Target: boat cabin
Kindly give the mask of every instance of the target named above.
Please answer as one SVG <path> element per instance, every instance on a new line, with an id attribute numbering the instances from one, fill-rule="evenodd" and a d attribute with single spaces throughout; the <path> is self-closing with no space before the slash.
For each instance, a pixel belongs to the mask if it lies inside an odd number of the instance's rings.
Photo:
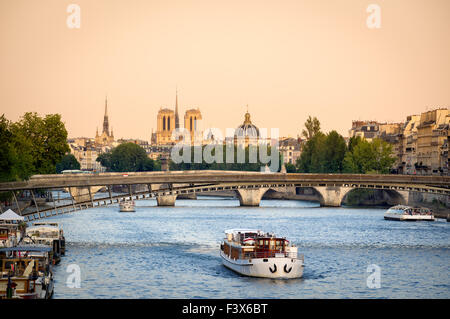
<path id="1" fill-rule="evenodd" d="M 221 248 L 224 253 L 234 259 L 268 258 L 286 256 L 287 250 L 286 248 L 289 246 L 289 241 L 285 238 L 274 237 L 274 234 L 264 233 L 258 230 L 230 230 L 225 232 L 226 234 L 226 238 Z"/>
<path id="2" fill-rule="evenodd" d="M 63 236 L 62 231 L 57 224 L 35 223 L 34 225 L 26 229 L 26 236 L 24 240 L 26 243 L 33 244 L 37 244 L 46 245 L 52 247 L 53 251 L 53 255 L 54 263 L 57 264 L 60 260 L 65 251 L 65 241 Z"/>
<path id="3" fill-rule="evenodd" d="M 0 299 L 5 298 L 11 298 L 8 295 L 8 289 L 15 288 L 15 294 L 21 298 L 38 298 L 42 290 L 42 278 L 49 275 L 50 270 L 49 261 L 50 248 L 46 247 L 29 247 L 24 246 L 20 247 L 0 248 Z"/>
<path id="4" fill-rule="evenodd" d="M 1 224 L 0 225 L 0 247 L 9 247 L 15 245 L 20 238 L 20 232 L 18 229 L 18 225 L 16 224 L 9 224 L 3 223 Z"/>

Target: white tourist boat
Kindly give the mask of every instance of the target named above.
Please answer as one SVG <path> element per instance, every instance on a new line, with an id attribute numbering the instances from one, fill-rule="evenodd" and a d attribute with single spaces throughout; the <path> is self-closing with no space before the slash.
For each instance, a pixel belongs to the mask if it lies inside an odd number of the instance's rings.
<path id="1" fill-rule="evenodd" d="M 434 221 L 434 216 L 431 210 L 427 208 L 416 207 L 412 207 L 403 205 L 397 205 L 388 209 L 383 218 L 387 220 L 408 221 Z"/>
<path id="2" fill-rule="evenodd" d="M 120 212 L 135 212 L 135 204 L 133 200 L 125 200 L 127 201 L 120 202 L 119 206 L 120 208 Z"/>
<path id="3" fill-rule="evenodd" d="M 298 250 L 296 246 L 289 243 L 288 239 L 278 237 L 270 233 L 265 233 L 259 230 L 245 229 L 232 229 L 225 231 L 225 238 L 221 246 L 221 255 L 224 266 L 240 274 L 253 277 L 274 278 L 286 279 L 291 278 L 299 278 L 303 276 L 304 262 L 304 258 L 302 254 L 298 256 Z"/>

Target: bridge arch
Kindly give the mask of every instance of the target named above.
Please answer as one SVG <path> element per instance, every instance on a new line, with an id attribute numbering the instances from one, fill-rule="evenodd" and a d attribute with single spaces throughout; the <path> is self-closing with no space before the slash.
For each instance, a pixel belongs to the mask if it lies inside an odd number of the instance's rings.
<path id="1" fill-rule="evenodd" d="M 274 190 L 272 189 L 274 188 L 261 186 L 262 187 L 242 189 L 244 188 L 234 190 L 236 194 L 236 195 L 239 200 L 240 204 L 240 206 L 259 206 L 261 200 L 265 193 L 271 189 Z"/>
<path id="2" fill-rule="evenodd" d="M 344 202 L 348 205 L 356 205 L 361 203 L 355 199 L 355 193 L 367 190 L 375 191 L 375 194 L 370 199 L 370 194 L 367 202 L 371 201 L 377 205 L 396 205 L 398 204 L 407 205 L 409 201 L 409 191 L 405 191 L 392 189 L 363 187 L 339 186 L 312 186 L 308 187 L 296 187 L 296 194 L 302 196 L 304 200 L 318 201 L 321 206 L 340 207 Z"/>
<path id="3" fill-rule="evenodd" d="M 368 205 L 372 204 L 377 205 L 387 205 L 391 206 L 396 205 L 409 205 L 409 191 L 404 191 L 392 189 L 385 189 L 363 188 L 353 188 L 345 195 L 342 201 L 351 206 L 352 204 L 354 205 L 361 204 L 361 192 L 367 191 L 371 191 L 366 196 L 365 201 Z M 356 192 L 358 199 L 360 200 L 356 201 L 353 198 Z"/>

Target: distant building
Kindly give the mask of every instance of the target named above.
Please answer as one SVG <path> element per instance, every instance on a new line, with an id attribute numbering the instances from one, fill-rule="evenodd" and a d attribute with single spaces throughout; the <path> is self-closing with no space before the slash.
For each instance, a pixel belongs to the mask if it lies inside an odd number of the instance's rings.
<path id="1" fill-rule="evenodd" d="M 173 144 L 176 142 L 172 138 L 172 132 L 175 127 L 175 112 L 167 108 L 161 108 L 158 112 L 157 119 L 157 130 L 155 136 L 156 145 L 166 145 Z"/>
<path id="2" fill-rule="evenodd" d="M 104 117 L 102 134 L 100 136 L 97 129 L 95 138 L 95 142 L 97 146 L 101 146 L 112 145 L 114 141 L 114 137 L 112 128 L 110 132 L 109 127 L 109 120 L 107 112 L 107 99 L 105 99 L 105 112 Z"/>
<path id="3" fill-rule="evenodd" d="M 83 138 L 77 138 L 73 139 L 69 139 L 68 141 L 71 152 L 80 164 L 80 169 L 82 170 L 89 171 L 104 172 L 105 168 L 98 162 L 96 160 L 99 155 L 104 152 L 108 151 L 108 147 L 100 148 L 102 147 L 97 147 L 95 142 L 93 139 Z"/>
<path id="4" fill-rule="evenodd" d="M 407 118 L 405 123 L 403 127 L 403 131 L 401 135 L 401 146 L 402 150 L 399 159 L 399 163 L 398 167 L 399 173 L 404 174 L 417 174 L 416 168 L 417 164 L 417 137 L 418 127 L 420 123 L 420 115 L 411 115 L 407 117 Z"/>
<path id="5" fill-rule="evenodd" d="M 444 174 L 448 174 L 448 134 L 450 122 L 450 116 L 448 108 L 442 108 L 425 112 L 421 114 L 417 137 L 417 170 L 419 174 L 435 174 L 439 175 Z"/>
<path id="6" fill-rule="evenodd" d="M 397 159 L 392 168 L 398 172 L 399 166 L 401 166 L 401 159 L 403 155 L 403 149 L 402 138 L 404 123 L 380 123 L 378 127 L 379 131 L 377 137 L 391 144 L 392 146 L 393 156 Z"/>
<path id="7" fill-rule="evenodd" d="M 202 134 L 203 134 L 201 125 L 200 125 L 202 118 L 202 116 L 200 111 L 197 107 L 197 109 L 190 109 L 185 112 L 184 121 L 184 128 L 189 131 L 190 136 L 191 140 L 191 146 L 195 143 L 200 144 L 203 138 Z"/>
<path id="8" fill-rule="evenodd" d="M 162 157 L 166 157 L 169 158 L 173 146 L 160 146 L 150 145 L 149 152 L 147 153 L 149 158 L 156 160 Z"/>
<path id="9" fill-rule="evenodd" d="M 282 156 L 283 163 L 285 164 L 287 163 L 295 165 L 298 158 L 300 157 L 301 153 L 301 140 L 297 138 L 281 138 L 279 142 L 279 151 Z"/>
<path id="10" fill-rule="evenodd" d="M 244 122 L 235 129 L 234 136 L 234 144 L 239 146 L 246 147 L 250 145 L 255 146 L 261 143 L 267 143 L 267 139 L 265 139 L 260 135 L 260 131 L 258 127 L 252 123 L 248 109 L 244 116 Z"/>
<path id="11" fill-rule="evenodd" d="M 157 129 L 155 133 L 152 132 L 151 140 L 151 144 L 160 146 L 163 145 L 174 145 L 179 140 L 183 138 L 181 136 L 176 140 L 172 138 L 172 134 L 175 129 L 183 129 L 180 125 L 178 105 L 178 96 L 176 92 L 175 111 L 168 108 L 160 108 L 157 117 Z M 202 119 L 201 111 L 198 109 L 190 109 L 186 111 L 184 118 L 184 127 L 190 134 L 191 144 L 196 139 L 201 142 L 202 138 L 202 132 L 199 124 Z"/>
<path id="12" fill-rule="evenodd" d="M 379 138 L 391 144 L 393 149 L 393 154 L 397 159 L 396 163 L 395 163 L 393 168 L 398 170 L 398 167 L 402 165 L 401 163 L 401 159 L 403 155 L 403 151 L 402 138 L 404 123 L 380 123 L 376 121 L 352 121 L 352 127 L 349 131 L 349 138 L 356 137 L 360 137 L 370 142 L 375 138 Z"/>
<path id="13" fill-rule="evenodd" d="M 349 136 L 350 138 L 354 137 L 358 137 L 358 136 L 367 140 L 370 141 L 374 138 L 378 137 L 379 133 L 379 123 L 375 121 L 353 121 L 352 123 L 352 127 L 349 131 Z"/>

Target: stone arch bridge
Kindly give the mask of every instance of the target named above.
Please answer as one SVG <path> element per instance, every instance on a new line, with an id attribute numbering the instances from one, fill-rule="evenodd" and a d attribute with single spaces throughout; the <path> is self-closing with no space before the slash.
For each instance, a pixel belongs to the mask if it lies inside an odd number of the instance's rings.
<path id="1" fill-rule="evenodd" d="M 67 204 L 39 209 L 37 204 L 34 211 L 22 213 L 28 220 L 46 217 L 91 207 L 115 204 L 122 200 L 129 198 L 136 199 L 156 198 L 158 206 L 174 206 L 177 197 L 181 195 L 185 196 L 214 191 L 235 191 L 241 206 L 259 206 L 260 200 L 268 190 L 292 187 L 307 187 L 314 188 L 319 195 L 321 206 L 340 206 L 343 198 L 350 191 L 355 188 L 374 189 L 381 189 L 395 194 L 402 204 L 408 203 L 411 192 L 429 193 L 450 196 L 450 176 L 376 175 L 348 174 L 332 174 L 270 173 L 229 171 L 171 171 L 165 172 L 107 173 L 92 174 L 34 175 L 28 181 L 0 183 L 0 192 L 12 191 L 17 204 L 17 199 L 14 195 L 19 191 L 28 191 L 33 197 L 36 190 L 49 190 L 64 189 L 69 191 L 71 203 Z M 127 186 L 129 192 L 113 196 L 111 190 L 114 185 Z M 108 196 L 100 198 L 93 197 L 95 193 L 102 189 L 107 189 Z M 132 191 L 132 185 L 144 185 L 144 191 Z"/>

